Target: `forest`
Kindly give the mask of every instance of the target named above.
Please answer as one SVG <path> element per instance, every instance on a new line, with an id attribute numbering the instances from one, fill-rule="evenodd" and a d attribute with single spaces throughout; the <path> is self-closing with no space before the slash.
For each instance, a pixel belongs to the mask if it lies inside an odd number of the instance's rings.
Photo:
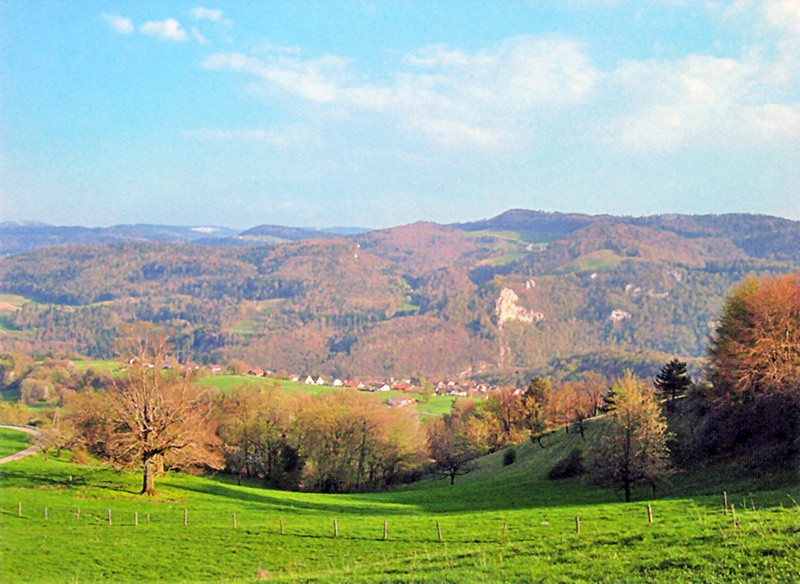
<path id="1" fill-rule="evenodd" d="M 797 270 L 798 222 L 759 216 L 664 216 L 637 218 L 555 214 L 516 210 L 483 222 L 450 226 L 422 223 L 343 237 L 266 226 L 249 231 L 270 235 L 272 244 L 258 240 L 236 245 L 130 240 L 109 243 L 51 246 L 0 259 L 0 350 L 111 358 L 115 339 L 124 325 L 145 320 L 167 330 L 178 358 L 207 364 L 237 358 L 277 372 L 338 376 L 469 378 L 498 382 L 520 381 L 528 373 L 569 378 L 591 369 L 610 376 L 628 367 L 641 376 L 653 376 L 668 357 L 679 356 L 698 373 L 709 333 L 713 331 L 727 289 L 747 275 L 774 275 Z M 514 299 L 509 306 L 498 302 L 502 296 Z"/>

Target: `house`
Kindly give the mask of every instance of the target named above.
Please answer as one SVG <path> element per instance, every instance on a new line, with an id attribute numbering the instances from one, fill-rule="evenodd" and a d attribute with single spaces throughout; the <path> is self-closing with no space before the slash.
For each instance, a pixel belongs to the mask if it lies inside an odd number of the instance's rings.
<path id="1" fill-rule="evenodd" d="M 313 385 L 315 384 L 315 380 L 310 375 L 306 377 L 304 381 L 304 384 L 309 385 Z"/>
<path id="2" fill-rule="evenodd" d="M 223 369 L 221 365 L 210 365 L 209 367 L 209 371 L 214 374 L 222 373 Z"/>
<path id="3" fill-rule="evenodd" d="M 321 376 L 316 380 L 315 384 L 318 385 L 325 385 L 326 383 L 323 377 Z"/>
<path id="4" fill-rule="evenodd" d="M 410 397 L 402 396 L 397 396 L 389 399 L 387 403 L 390 407 L 395 408 L 403 407 L 415 404 L 415 399 Z"/>
<path id="5" fill-rule="evenodd" d="M 377 388 L 377 391 L 386 392 L 390 391 L 392 389 L 391 388 L 388 384 L 384 384 Z"/>
<path id="6" fill-rule="evenodd" d="M 265 373 L 263 370 L 257 367 L 255 367 L 247 371 L 248 376 L 249 375 L 263 377 Z"/>
<path id="7" fill-rule="evenodd" d="M 398 390 L 401 391 L 410 391 L 414 386 L 409 383 L 402 383 L 398 382 L 398 383 L 393 384 L 392 389 Z"/>
<path id="8" fill-rule="evenodd" d="M 335 387 L 340 387 L 344 386 L 344 384 L 341 379 L 336 378 L 332 383 L 332 386 Z"/>

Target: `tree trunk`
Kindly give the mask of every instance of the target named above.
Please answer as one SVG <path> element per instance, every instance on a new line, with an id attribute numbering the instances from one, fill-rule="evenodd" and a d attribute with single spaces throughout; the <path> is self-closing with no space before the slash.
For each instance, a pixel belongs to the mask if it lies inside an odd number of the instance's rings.
<path id="1" fill-rule="evenodd" d="M 630 502 L 632 494 L 631 489 L 631 482 L 626 480 L 624 483 L 624 487 L 625 499 L 626 502 Z"/>
<path id="2" fill-rule="evenodd" d="M 145 495 L 155 495 L 156 491 L 154 485 L 155 472 L 154 463 L 151 456 L 143 457 L 143 487 L 140 494 Z"/>

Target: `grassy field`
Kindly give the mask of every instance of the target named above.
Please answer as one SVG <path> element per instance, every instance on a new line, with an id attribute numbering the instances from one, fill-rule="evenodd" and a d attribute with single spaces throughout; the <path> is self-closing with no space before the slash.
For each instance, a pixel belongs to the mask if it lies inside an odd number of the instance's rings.
<path id="1" fill-rule="evenodd" d="M 288 392 L 293 392 L 307 394 L 322 394 L 337 391 L 354 391 L 350 389 L 333 387 L 328 385 L 307 385 L 302 382 L 293 382 L 289 380 L 278 380 L 270 378 L 262 378 L 250 376 L 239 376 L 222 374 L 204 376 L 197 383 L 202 386 L 215 388 L 221 391 L 228 392 L 237 387 L 259 388 L 265 390 L 276 387 Z M 449 412 L 455 397 L 451 396 L 437 395 L 432 397 L 427 403 L 418 403 L 414 408 L 425 418 L 434 418 Z M 393 391 L 368 393 L 376 399 L 386 402 L 393 397 L 406 395 L 403 391 L 391 390 Z"/>
<path id="2" fill-rule="evenodd" d="M 0 428 L 0 458 L 3 458 L 7 456 L 26 449 L 30 444 L 33 438 L 28 434 L 22 432 Z"/>
<path id="3" fill-rule="evenodd" d="M 677 477 L 665 492 L 667 498 L 653 501 L 621 502 L 619 492 L 588 487 L 576 480 L 552 482 L 543 478 L 552 464 L 581 442 L 577 436 L 560 434 L 545 438 L 546 449 L 529 443 L 518 446 L 517 462 L 503 467 L 501 452 L 485 457 L 473 472 L 457 479 L 455 486 L 438 479 L 384 493 L 337 496 L 264 490 L 255 485 L 239 486 L 225 476 L 199 477 L 176 473 L 156 481 L 160 494 L 152 499 L 138 496 L 139 477 L 96 465 L 80 466 L 52 457 L 46 463 L 41 455 L 0 466 L 0 582 L 170 581 L 179 582 L 333 581 L 338 582 L 518 582 L 547 581 L 672 582 L 799 581 L 800 488 L 774 488 L 787 477 L 763 477 L 748 483 L 708 471 L 692 479 Z M 727 489 L 737 515 L 722 512 L 721 490 Z M 647 504 L 652 505 L 653 523 L 648 523 Z"/>

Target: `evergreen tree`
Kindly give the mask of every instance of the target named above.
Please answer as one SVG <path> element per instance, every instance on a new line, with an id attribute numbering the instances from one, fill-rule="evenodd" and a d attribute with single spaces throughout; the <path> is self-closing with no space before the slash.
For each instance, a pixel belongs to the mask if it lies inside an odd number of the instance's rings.
<path id="1" fill-rule="evenodd" d="M 664 396 L 669 396 L 673 401 L 680 395 L 684 394 L 691 385 L 692 381 L 687 372 L 687 363 L 676 358 L 674 358 L 661 368 L 654 381 L 654 386 L 659 393 Z"/>

